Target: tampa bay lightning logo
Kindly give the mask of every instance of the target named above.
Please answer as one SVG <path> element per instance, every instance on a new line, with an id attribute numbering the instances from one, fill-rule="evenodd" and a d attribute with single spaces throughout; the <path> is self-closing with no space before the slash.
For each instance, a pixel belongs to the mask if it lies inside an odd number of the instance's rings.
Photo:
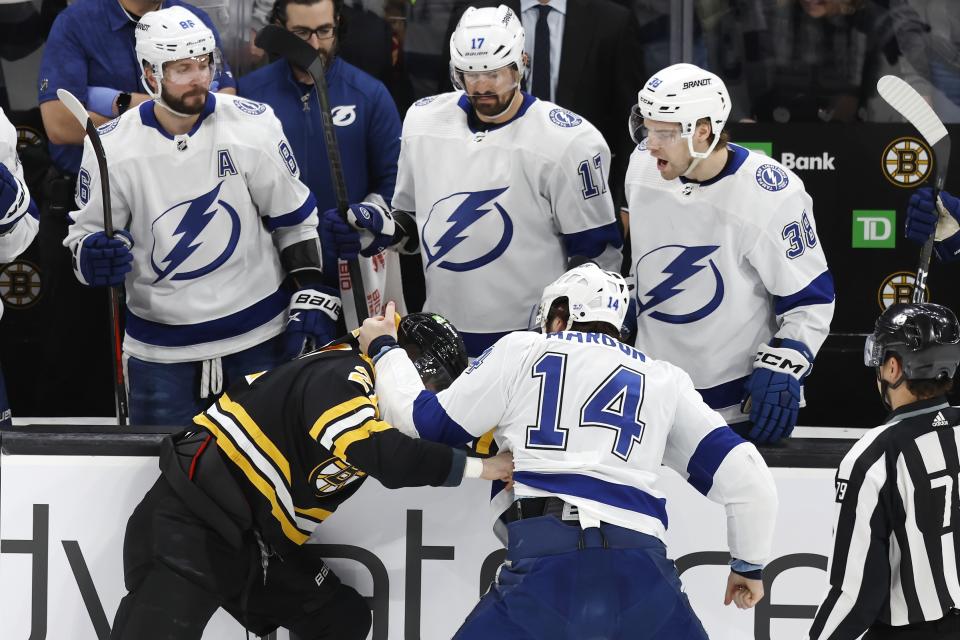
<path id="1" fill-rule="evenodd" d="M 673 324 L 687 324 L 703 319 L 718 308 L 723 299 L 724 285 L 720 272 L 711 256 L 719 247 L 715 245 L 698 246 L 666 245 L 649 252 L 639 258 L 636 265 L 638 289 L 638 316 L 646 313 L 650 318 Z"/>
<path id="2" fill-rule="evenodd" d="M 549 116 L 550 120 L 559 127 L 568 128 L 575 127 L 581 124 L 583 120 L 581 117 L 568 110 L 560 108 L 556 108 L 550 111 Z"/>
<path id="3" fill-rule="evenodd" d="M 429 96 L 422 98 L 413 103 L 413 105 L 418 107 L 425 106 L 436 100 L 437 96 Z"/>
<path id="4" fill-rule="evenodd" d="M 769 191 L 778 191 L 783 189 L 788 185 L 789 181 L 787 174 L 781 167 L 771 164 L 764 164 L 757 169 L 756 174 L 756 180 L 761 187 Z"/>
<path id="5" fill-rule="evenodd" d="M 250 100 L 246 100 L 238 98 L 234 98 L 233 103 L 241 111 L 250 115 L 259 115 L 266 111 L 266 105 L 262 103 Z"/>
<path id="6" fill-rule="evenodd" d="M 493 261 L 503 254 L 511 242 L 513 234 L 513 223 L 506 210 L 496 200 L 506 191 L 505 187 L 474 192 L 458 192 L 437 201 L 430 210 L 422 231 L 422 244 L 427 259 L 425 270 L 433 266 L 455 272 L 464 272 L 479 268 Z"/>
<path id="7" fill-rule="evenodd" d="M 235 209 L 226 201 L 219 199 L 219 193 L 223 184 L 222 180 L 210 191 L 194 199 L 178 203 L 163 212 L 152 224 L 153 242 L 151 253 L 151 265 L 156 275 L 154 284 L 166 278 L 173 280 L 190 280 L 206 275 L 224 264 L 236 248 L 240 234 L 240 219 Z"/>
<path id="8" fill-rule="evenodd" d="M 334 125 L 343 127 L 351 124 L 356 121 L 357 116 L 356 105 L 342 105 L 331 108 L 331 119 Z"/>

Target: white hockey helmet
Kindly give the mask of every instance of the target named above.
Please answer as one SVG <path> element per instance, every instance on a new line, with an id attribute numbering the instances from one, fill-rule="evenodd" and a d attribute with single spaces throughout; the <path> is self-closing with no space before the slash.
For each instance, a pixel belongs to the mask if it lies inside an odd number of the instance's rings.
<path id="1" fill-rule="evenodd" d="M 513 10 L 505 5 L 485 8 L 468 7 L 460 19 L 450 41 L 450 73 L 454 86 L 459 89 L 464 89 L 459 72 L 493 71 L 514 64 L 522 75 L 524 68 L 524 48 L 525 36 L 520 18 Z"/>
<path id="2" fill-rule="evenodd" d="M 623 277 L 617 273 L 601 269 L 596 263 L 589 262 L 567 271 L 544 289 L 538 311 L 536 324 L 542 332 L 547 333 L 547 320 L 551 306 L 559 298 L 565 297 L 568 301 L 569 315 L 565 330 L 569 330 L 574 322 L 605 322 L 620 330 L 628 311 L 629 302 L 627 285 Z"/>
<path id="3" fill-rule="evenodd" d="M 644 118 L 658 121 L 679 123 L 681 127 L 681 136 L 687 140 L 688 148 L 694 160 L 688 172 L 702 159 L 708 157 L 718 142 L 731 110 L 730 96 L 723 82 L 717 75 L 691 64 L 681 63 L 666 67 L 652 76 L 638 93 L 638 104 L 633 108 L 629 122 L 630 137 L 639 145 L 638 134 Z M 693 134 L 698 120 L 709 117 L 714 138 L 706 152 L 695 152 L 693 145 Z"/>
<path id="4" fill-rule="evenodd" d="M 182 6 L 172 6 L 167 8 L 149 12 L 142 17 L 136 26 L 136 53 L 141 65 L 149 64 L 157 81 L 156 92 L 150 87 L 145 74 L 142 75 L 142 83 L 148 94 L 156 100 L 160 98 L 163 73 L 163 65 L 168 62 L 207 55 L 212 55 L 212 78 L 216 72 L 215 65 L 220 61 L 213 32 L 194 14 Z"/>

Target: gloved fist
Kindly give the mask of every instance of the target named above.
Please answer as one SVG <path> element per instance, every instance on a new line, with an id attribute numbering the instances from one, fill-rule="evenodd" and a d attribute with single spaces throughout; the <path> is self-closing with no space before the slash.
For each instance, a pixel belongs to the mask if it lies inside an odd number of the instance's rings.
<path id="1" fill-rule="evenodd" d="M 316 288 L 301 289 L 293 294 L 289 308 L 289 314 L 285 331 L 287 338 L 288 354 L 300 355 L 328 343 L 335 337 L 337 322 L 341 312 L 341 302 L 338 294 L 333 288 L 317 285 Z"/>
<path id="2" fill-rule="evenodd" d="M 948 216 L 941 216 L 934 203 L 933 196 L 933 191 L 931 187 L 923 187 L 915 191 L 910 198 L 907 210 L 906 225 L 906 237 L 919 244 L 923 244 L 934 231 L 935 225 L 937 232 L 936 241 L 948 241 L 960 231 L 958 224 L 960 220 L 960 200 L 944 190 L 940 192 L 940 200 Z"/>
<path id="3" fill-rule="evenodd" d="M 801 382 L 811 367 L 810 360 L 799 351 L 785 347 L 773 347 L 761 344 L 758 348 L 754 364 L 754 369 L 747 383 L 745 396 L 741 404 L 741 412 L 749 413 L 752 426 L 746 437 L 756 443 L 774 443 L 785 437 L 789 436 L 796 424 L 801 396 Z M 805 351 L 810 352 L 805 346 L 800 345 Z"/>
<path id="4" fill-rule="evenodd" d="M 360 234 L 344 220 L 336 209 L 331 209 L 324 212 L 320 219 L 320 236 L 322 249 L 324 253 L 324 264 L 336 259 L 351 260 L 356 259 L 361 249 Z"/>
<path id="5" fill-rule="evenodd" d="M 73 248 L 73 268 L 80 282 L 85 285 L 97 287 L 104 286 L 117 286 L 123 284 L 126 274 L 132 270 L 133 257 L 131 251 L 134 243 L 129 233 L 124 230 L 118 230 L 112 238 L 107 236 L 105 232 L 101 231 L 85 235 Z"/>
<path id="6" fill-rule="evenodd" d="M 361 255 L 367 257 L 373 256 L 392 244 L 396 228 L 396 224 L 390 212 L 376 203 L 366 202 L 350 205 L 347 214 L 347 220 L 352 227 L 360 232 Z"/>
<path id="7" fill-rule="evenodd" d="M 11 222 L 7 218 L 13 216 L 18 213 L 21 208 L 25 211 L 26 207 L 21 207 L 23 200 L 24 194 L 22 186 L 20 182 L 4 164 L 0 163 L 0 223 L 5 224 Z"/>

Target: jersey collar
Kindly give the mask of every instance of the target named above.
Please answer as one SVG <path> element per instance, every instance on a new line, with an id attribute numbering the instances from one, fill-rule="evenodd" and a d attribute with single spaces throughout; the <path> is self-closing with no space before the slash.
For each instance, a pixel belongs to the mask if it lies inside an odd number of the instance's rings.
<path id="1" fill-rule="evenodd" d="M 890 413 L 886 421 L 888 423 L 895 420 L 902 420 L 910 417 L 944 409 L 949 407 L 950 405 L 945 396 L 937 396 L 932 398 L 917 401 L 900 407 Z"/>
<path id="2" fill-rule="evenodd" d="M 154 110 L 155 102 L 152 100 L 147 100 L 140 105 L 139 110 L 142 122 L 146 126 L 154 128 L 165 137 L 171 140 L 175 140 L 174 136 L 165 130 L 156 118 Z M 216 104 L 216 98 L 212 94 L 208 93 L 204 108 L 196 122 L 187 135 L 192 136 L 200 127 L 203 121 L 215 110 Z"/>
<path id="3" fill-rule="evenodd" d="M 114 31 L 118 31 L 128 26 L 132 29 L 136 24 L 130 17 L 118 0 L 102 0 L 101 5 L 106 13 L 109 26 Z M 163 1 L 159 9 L 167 8 L 168 3 Z"/>
<path id="4" fill-rule="evenodd" d="M 743 165 L 749 154 L 749 150 L 734 144 L 728 143 L 728 158 L 722 170 L 714 177 L 701 182 L 687 178 L 683 176 L 678 176 L 682 183 L 693 183 L 702 186 L 707 186 L 715 183 L 727 176 L 732 175 Z"/>
<path id="5" fill-rule="evenodd" d="M 472 106 L 465 93 L 461 95 L 458 101 L 458 106 L 467 114 L 467 125 L 472 133 L 485 132 L 493 131 L 506 126 L 514 122 L 524 115 L 537 98 L 533 96 L 521 91 L 522 99 L 522 103 L 518 111 L 510 120 L 497 124 L 492 124 L 483 122 L 478 119 L 475 114 Z"/>

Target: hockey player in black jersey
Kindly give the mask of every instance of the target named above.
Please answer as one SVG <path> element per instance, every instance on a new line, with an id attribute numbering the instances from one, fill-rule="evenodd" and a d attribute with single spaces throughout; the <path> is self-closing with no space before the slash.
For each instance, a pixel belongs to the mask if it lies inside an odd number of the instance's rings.
<path id="1" fill-rule="evenodd" d="M 161 476 L 135 510 L 128 523 L 124 543 L 124 568 L 127 593 L 118 608 L 111 638 L 126 640 L 199 640 L 210 617 L 221 606 L 250 631 L 263 636 L 282 625 L 302 640 L 361 640 L 367 637 L 372 613 L 361 596 L 338 579 L 311 545 L 305 545 L 312 531 L 371 476 L 389 488 L 409 486 L 457 486 L 464 477 L 508 480 L 513 466 L 508 454 L 482 460 L 440 444 L 408 437 L 381 420 L 374 388 L 372 361 L 351 336 L 267 372 L 247 376 L 194 419 L 193 430 L 165 441 L 161 454 Z M 444 389 L 467 365 L 463 343 L 455 329 L 440 316 L 413 313 L 399 322 L 400 345 L 407 349 L 426 385 Z"/>
<path id="2" fill-rule="evenodd" d="M 926 640 L 960 638 L 960 497 L 960 407 L 950 406 L 946 398 L 960 361 L 960 325 L 953 311 L 939 304 L 894 304 L 878 318 L 874 333 L 867 338 L 863 362 L 874 369 L 881 398 L 891 412 L 885 424 L 870 431 L 848 452 L 838 468 L 836 480 L 837 523 L 829 573 L 829 589 L 811 627 L 808 640 L 854 640 L 866 631 L 865 640 Z"/>

